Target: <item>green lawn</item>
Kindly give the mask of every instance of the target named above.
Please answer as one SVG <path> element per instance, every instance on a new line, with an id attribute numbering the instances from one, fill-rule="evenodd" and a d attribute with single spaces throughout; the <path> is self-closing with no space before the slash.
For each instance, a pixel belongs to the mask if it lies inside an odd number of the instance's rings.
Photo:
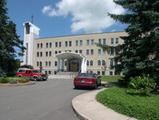
<path id="1" fill-rule="evenodd" d="M 2 84 L 9 83 L 13 84 L 20 83 L 24 83 L 29 82 L 29 79 L 24 77 L 0 77 L 0 83 L 4 83 Z"/>
<path id="2" fill-rule="evenodd" d="M 103 91 L 101 92 L 96 96 L 97 100 L 98 101 L 116 111 L 120 113 L 125 114 L 129 116 L 137 118 L 139 120 L 159 120 L 159 95 L 144 96 L 132 95 L 126 93 L 126 89 L 124 88 L 120 88 L 116 86 L 115 86 L 111 88 Z"/>
<path id="3" fill-rule="evenodd" d="M 102 81 L 113 82 L 117 82 L 117 80 L 121 79 L 121 76 L 117 75 L 113 76 L 102 76 L 101 79 Z"/>

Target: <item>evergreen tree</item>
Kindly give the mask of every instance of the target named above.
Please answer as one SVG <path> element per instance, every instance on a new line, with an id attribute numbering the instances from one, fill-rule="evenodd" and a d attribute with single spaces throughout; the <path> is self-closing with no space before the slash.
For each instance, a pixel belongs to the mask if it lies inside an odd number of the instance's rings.
<path id="1" fill-rule="evenodd" d="M 121 64 L 116 66 L 116 67 L 121 68 L 125 76 L 125 80 L 130 80 L 130 77 L 132 77 L 149 74 L 152 77 L 157 80 L 159 79 L 159 0 L 115 0 L 116 4 L 120 5 L 127 10 L 125 14 L 121 15 L 117 15 L 111 14 L 109 15 L 114 19 L 123 23 L 128 24 L 128 28 L 127 26 L 126 31 L 129 35 L 121 38 L 124 40 L 123 49 L 121 53 L 117 58 L 120 60 Z"/>
<path id="2" fill-rule="evenodd" d="M 15 68 L 17 68 L 17 60 L 15 58 L 20 55 L 22 55 L 22 51 L 24 50 L 23 43 L 19 38 L 19 37 L 16 32 L 16 26 L 10 19 L 7 15 L 6 1 L 4 0 L 0 0 L 0 77 L 3 74 L 10 75 L 14 73 Z M 16 49 L 19 49 L 19 53 L 16 52 Z"/>

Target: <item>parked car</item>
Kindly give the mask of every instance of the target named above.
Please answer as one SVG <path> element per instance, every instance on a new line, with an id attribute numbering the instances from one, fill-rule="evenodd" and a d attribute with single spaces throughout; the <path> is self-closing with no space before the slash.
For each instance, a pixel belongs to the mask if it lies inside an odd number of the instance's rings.
<path id="1" fill-rule="evenodd" d="M 45 74 L 41 72 L 39 71 L 41 70 L 29 69 L 20 69 L 16 72 L 16 76 L 23 77 L 29 77 L 30 80 L 40 81 L 44 80 L 43 81 L 47 80 L 48 76 Z"/>
<path id="2" fill-rule="evenodd" d="M 101 85 L 101 81 L 100 76 L 96 75 L 98 74 L 90 73 L 80 73 L 77 75 L 78 76 L 74 78 L 74 86 L 75 88 L 84 87 L 91 87 L 96 89 L 97 87 Z"/>

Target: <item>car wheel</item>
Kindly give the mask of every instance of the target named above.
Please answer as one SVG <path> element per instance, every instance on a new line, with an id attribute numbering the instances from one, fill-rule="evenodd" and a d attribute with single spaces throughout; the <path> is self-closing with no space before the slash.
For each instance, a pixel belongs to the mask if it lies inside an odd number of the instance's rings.
<path id="1" fill-rule="evenodd" d="M 35 76 L 33 76 L 33 80 L 36 81 L 37 81 L 37 77 Z"/>

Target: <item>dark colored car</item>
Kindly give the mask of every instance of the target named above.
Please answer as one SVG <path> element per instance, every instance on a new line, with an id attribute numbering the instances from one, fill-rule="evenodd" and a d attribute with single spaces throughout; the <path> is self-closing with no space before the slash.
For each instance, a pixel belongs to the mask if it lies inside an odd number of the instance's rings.
<path id="1" fill-rule="evenodd" d="M 88 73 L 80 73 L 80 75 L 79 73 L 77 77 L 75 77 L 74 82 L 74 86 L 75 88 L 84 87 L 88 87 L 95 88 L 95 89 L 99 86 L 101 85 L 101 81 L 100 76 L 96 75 L 98 74 Z"/>

